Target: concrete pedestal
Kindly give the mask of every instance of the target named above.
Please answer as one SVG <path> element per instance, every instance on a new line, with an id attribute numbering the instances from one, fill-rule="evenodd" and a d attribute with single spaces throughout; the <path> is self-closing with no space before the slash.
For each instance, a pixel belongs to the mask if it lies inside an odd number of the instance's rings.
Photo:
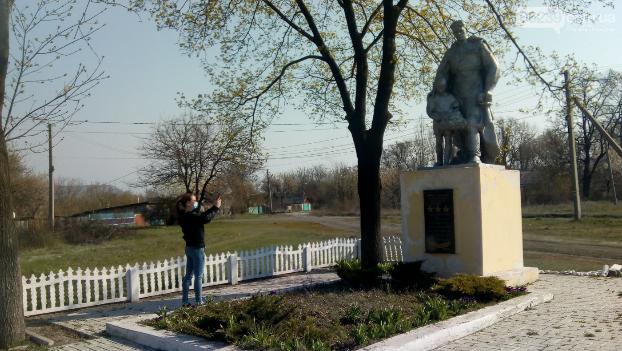
<path id="1" fill-rule="evenodd" d="M 538 279 L 538 269 L 523 266 L 522 224 L 519 171 L 507 170 L 502 166 L 483 164 L 474 164 L 427 169 L 403 173 L 401 177 L 402 231 L 404 261 L 424 260 L 423 269 L 434 272 L 443 278 L 459 273 L 475 274 L 485 276 L 497 276 L 505 280 L 507 285 L 513 286 L 531 283 Z M 453 214 L 454 242 L 450 253 L 435 253 L 426 251 L 426 224 L 429 234 L 432 223 L 425 223 L 424 190 L 451 190 L 453 194 Z M 432 246 L 428 240 L 428 250 Z"/>

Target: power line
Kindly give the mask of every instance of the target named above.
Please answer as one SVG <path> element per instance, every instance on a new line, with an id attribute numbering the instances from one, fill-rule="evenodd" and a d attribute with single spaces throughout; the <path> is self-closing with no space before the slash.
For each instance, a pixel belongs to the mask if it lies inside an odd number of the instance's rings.
<path id="1" fill-rule="evenodd" d="M 136 170 L 129 173 L 113 179 L 106 182 L 103 182 L 103 184 L 110 184 L 118 181 L 129 176 L 139 172 L 141 170 Z"/>
<path id="2" fill-rule="evenodd" d="M 114 131 L 88 131 L 68 130 L 64 130 L 60 133 L 66 133 L 89 134 L 103 134 L 126 135 L 151 135 L 151 132 L 136 132 Z M 310 132 L 329 131 L 336 130 L 333 128 L 314 128 L 312 129 L 302 129 L 280 130 L 267 130 L 266 133 L 279 133 L 300 132 Z"/>
<path id="3" fill-rule="evenodd" d="M 324 156 L 331 155 L 336 155 L 340 154 L 349 153 L 355 150 L 355 148 L 352 144 L 342 145 L 345 146 L 350 146 L 345 149 L 341 150 L 327 151 L 323 153 L 317 153 L 295 154 L 294 155 L 288 154 L 286 156 L 276 155 L 279 157 L 268 156 L 268 160 L 280 159 L 284 159 L 303 158 Z M 398 135 L 384 139 L 384 141 L 388 141 L 410 136 L 415 136 L 419 133 L 415 132 Z M 425 138 L 425 140 L 430 140 L 434 138 Z M 338 146 L 332 147 L 334 148 Z"/>
<path id="4" fill-rule="evenodd" d="M 190 125 L 194 126 L 217 125 L 225 125 L 225 124 L 216 122 L 196 123 L 187 123 L 183 122 L 177 123 L 170 121 L 123 121 L 79 120 L 71 121 L 72 125 L 77 126 L 83 124 L 93 124 L 116 125 L 131 125 L 150 126 L 159 124 L 176 125 Z M 302 126 L 325 125 L 346 124 L 346 121 L 334 121 L 332 122 L 321 122 L 299 123 L 270 123 L 271 126 Z"/>
<path id="5" fill-rule="evenodd" d="M 348 147 L 348 150 L 354 150 L 354 145 L 351 143 L 344 144 L 334 145 L 309 149 L 293 152 L 286 153 L 288 156 L 292 156 L 292 158 L 299 154 L 305 154 L 311 152 L 320 151 L 324 151 L 324 150 L 328 151 L 331 149 Z M 404 133 L 386 138 L 384 139 L 385 143 L 387 141 L 393 140 L 404 137 L 410 136 L 414 136 L 417 134 L 412 132 L 407 132 L 409 133 Z M 280 156 L 279 154 L 275 156 Z"/>
<path id="6" fill-rule="evenodd" d="M 345 154 L 354 151 L 354 146 L 350 144 L 342 144 L 344 145 L 331 146 L 327 147 L 328 150 L 324 151 L 326 149 L 320 148 L 312 150 L 306 150 L 299 152 L 290 153 L 273 156 L 268 156 L 267 160 L 285 159 L 304 158 L 312 158 L 322 156 Z M 117 160 L 157 160 L 157 159 L 141 157 L 97 156 L 79 156 L 63 155 L 58 158 L 81 159 Z M 414 136 L 418 133 L 411 133 L 402 134 L 387 138 L 383 141 L 388 141 L 410 136 Z M 330 150 L 339 147 L 344 147 L 346 146 L 350 146 L 345 149 L 339 150 Z"/>

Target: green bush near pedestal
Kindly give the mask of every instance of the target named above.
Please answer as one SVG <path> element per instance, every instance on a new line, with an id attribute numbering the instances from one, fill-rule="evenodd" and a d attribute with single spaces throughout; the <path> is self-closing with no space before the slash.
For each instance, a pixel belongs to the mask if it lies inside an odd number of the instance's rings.
<path id="1" fill-rule="evenodd" d="M 481 302 L 485 302 L 503 299 L 507 294 L 504 281 L 496 277 L 484 277 L 473 275 L 462 274 L 446 279 L 439 280 L 431 290 L 449 298 L 473 298 Z"/>

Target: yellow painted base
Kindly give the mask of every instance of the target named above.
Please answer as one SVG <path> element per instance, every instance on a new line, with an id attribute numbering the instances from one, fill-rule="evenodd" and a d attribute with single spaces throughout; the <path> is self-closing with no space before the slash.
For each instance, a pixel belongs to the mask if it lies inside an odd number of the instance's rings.
<path id="1" fill-rule="evenodd" d="M 519 171 L 507 170 L 502 166 L 483 164 L 471 164 L 406 172 L 401 174 L 402 232 L 404 261 L 424 260 L 423 269 L 435 272 L 440 276 L 449 276 L 459 273 L 475 274 L 484 276 L 495 275 L 502 277 L 505 271 L 509 277 L 518 272 L 526 277 L 508 280 L 532 282 L 538 278 L 533 269 L 525 270 L 523 263 L 522 227 Z M 423 190 L 453 189 L 455 241 L 455 254 L 438 254 L 425 252 L 425 228 L 423 202 Z"/>
<path id="2" fill-rule="evenodd" d="M 524 268 L 506 271 L 492 273 L 487 276 L 495 276 L 505 281 L 506 286 L 522 286 L 537 281 L 539 277 L 539 270 L 534 267 L 524 267 Z"/>

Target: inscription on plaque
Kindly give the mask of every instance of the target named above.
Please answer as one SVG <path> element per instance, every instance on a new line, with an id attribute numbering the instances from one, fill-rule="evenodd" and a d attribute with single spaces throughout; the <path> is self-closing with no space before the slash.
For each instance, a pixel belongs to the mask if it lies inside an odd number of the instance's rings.
<path id="1" fill-rule="evenodd" d="M 423 192 L 424 200 L 425 240 L 426 253 L 455 253 L 454 213 L 453 202 L 453 189 L 443 189 L 441 190 L 426 190 Z"/>

